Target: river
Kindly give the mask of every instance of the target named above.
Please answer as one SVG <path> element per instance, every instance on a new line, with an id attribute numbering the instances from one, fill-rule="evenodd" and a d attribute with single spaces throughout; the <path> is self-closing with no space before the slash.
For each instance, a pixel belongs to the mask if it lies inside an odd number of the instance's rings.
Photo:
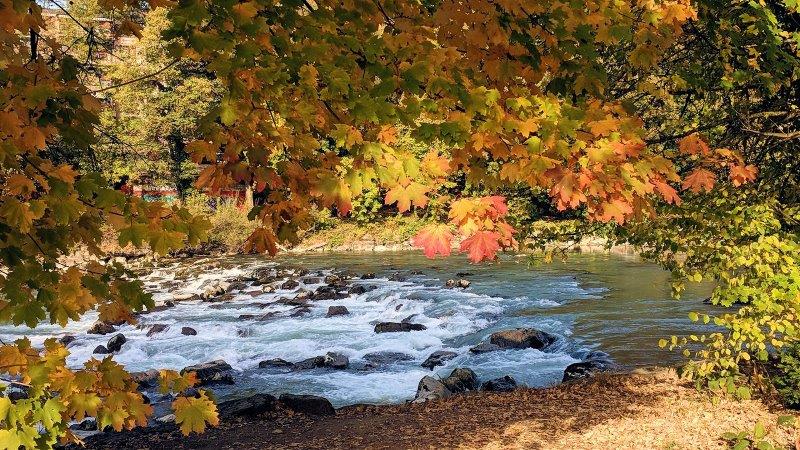
<path id="1" fill-rule="evenodd" d="M 669 273 L 633 257 L 593 254 L 572 254 L 565 262 L 537 263 L 526 256 L 504 256 L 495 264 L 470 265 L 464 257 L 430 260 L 418 253 L 287 255 L 274 259 L 258 257 L 233 257 L 184 261 L 159 267 L 143 278 L 158 302 L 198 291 L 214 280 L 230 280 L 250 274 L 255 268 L 277 264 L 307 268 L 310 272 L 297 288 L 312 290 L 321 285 L 320 277 L 339 269 L 360 274 L 374 271 L 376 279 L 352 279 L 349 285 L 364 285 L 369 291 L 342 299 L 314 301 L 308 314 L 291 318 L 292 306 L 269 303 L 292 294 L 292 289 L 254 295 L 252 286 L 236 292 L 232 301 L 221 303 L 185 301 L 170 309 L 142 315 L 139 326 L 124 325 L 118 329 L 128 340 L 114 359 L 133 371 L 161 368 L 180 369 L 188 365 L 224 358 L 236 371 L 236 385 L 216 388 L 222 398 L 256 392 L 317 394 L 329 398 L 335 406 L 359 403 L 391 403 L 413 398 L 419 379 L 432 373 L 419 365 L 435 350 L 452 350 L 460 355 L 432 372 L 443 376 L 456 367 L 470 367 L 483 380 L 511 374 L 521 384 L 539 388 L 560 382 L 565 366 L 581 360 L 590 350 L 604 351 L 622 368 L 680 363 L 680 356 L 657 348 L 659 338 L 701 332 L 703 327 L 688 320 L 687 313 L 712 308 L 702 303 L 712 288 L 706 284 L 691 284 L 680 301 L 670 298 Z M 84 319 L 62 328 L 45 324 L 33 330 L 21 327 L 0 326 L 0 338 L 6 342 L 25 335 L 38 345 L 48 336 L 70 334 L 78 338 L 70 344 L 70 365 L 77 366 L 90 357 L 94 348 L 111 337 L 85 334 L 97 316 L 89 313 Z M 531 327 L 559 336 L 556 343 L 544 351 L 531 349 L 472 354 L 468 349 L 486 339 L 491 332 L 516 327 Z M 294 362 L 327 353 L 337 352 L 349 357 L 350 367 L 344 370 L 316 369 L 258 368 L 259 361 L 276 358 Z M 374 323 L 381 321 L 399 322 L 404 319 L 427 327 L 421 331 L 375 334 Z M 403 360 L 368 368 L 365 355 L 386 351 L 404 355 Z M 445 280 L 460 276 L 472 281 L 468 289 L 444 288 Z M 330 305 L 346 306 L 349 315 L 325 317 Z M 147 337 L 146 332 L 151 324 L 168 324 L 166 331 Z M 256 316 L 275 312 L 269 320 L 247 320 L 247 314 Z M 195 336 L 181 335 L 184 325 L 198 330 Z"/>

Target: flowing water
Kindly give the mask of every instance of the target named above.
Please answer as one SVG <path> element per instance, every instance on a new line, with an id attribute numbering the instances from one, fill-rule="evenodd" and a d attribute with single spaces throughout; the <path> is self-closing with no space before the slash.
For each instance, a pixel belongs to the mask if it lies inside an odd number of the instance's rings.
<path id="1" fill-rule="evenodd" d="M 657 339 L 674 334 L 682 335 L 702 331 L 702 327 L 687 320 L 688 312 L 709 309 L 701 300 L 710 294 L 710 285 L 690 285 L 680 302 L 670 298 L 669 273 L 635 258 L 609 255 L 573 255 L 565 262 L 531 265 L 528 257 L 504 257 L 497 264 L 471 265 L 462 256 L 430 261 L 417 253 L 289 255 L 274 259 L 240 257 L 194 260 L 161 267 L 145 277 L 146 286 L 157 302 L 171 299 L 173 295 L 198 292 L 212 280 L 229 280 L 252 273 L 254 268 L 279 264 L 308 268 L 311 274 L 300 278 L 300 288 L 312 290 L 323 284 L 319 277 L 341 269 L 357 273 L 374 272 L 378 277 L 368 280 L 352 279 L 350 285 L 361 284 L 373 290 L 343 299 L 311 302 L 311 312 L 301 317 L 290 317 L 292 306 L 268 303 L 294 294 L 292 289 L 250 296 L 251 287 L 237 291 L 234 300 L 222 303 L 187 301 L 162 311 L 141 315 L 139 327 L 127 325 L 118 328 L 129 340 L 114 358 L 132 372 L 158 368 L 180 369 L 188 365 L 222 358 L 236 369 L 236 385 L 214 389 L 222 398 L 254 392 L 318 394 L 327 397 L 336 405 L 398 402 L 413 398 L 419 380 L 432 372 L 419 366 L 434 350 L 456 351 L 459 356 L 433 371 L 443 377 L 455 367 L 471 367 L 482 380 L 511 374 L 519 383 L 536 387 L 558 384 L 567 365 L 581 360 L 590 350 L 602 350 L 621 366 L 661 365 L 679 362 L 678 355 L 658 349 Z M 39 345 L 47 336 L 71 334 L 77 338 L 69 347 L 71 364 L 77 366 L 90 357 L 95 346 L 107 343 L 109 336 L 85 334 L 97 316 L 91 314 L 64 329 L 46 324 L 34 330 L 21 327 L 0 326 L 0 339 L 6 341 L 26 336 Z M 516 327 L 533 327 L 559 336 L 557 343 L 544 351 L 530 349 L 471 354 L 469 348 L 486 339 L 491 332 Z M 347 370 L 316 369 L 299 371 L 282 368 L 259 369 L 259 361 L 275 358 L 298 361 L 328 352 L 342 353 L 351 360 Z M 375 334 L 374 323 L 382 321 L 399 322 L 404 319 L 426 326 L 424 331 Z M 378 351 L 404 354 L 403 360 L 365 369 L 365 355 Z M 473 283 L 467 290 L 444 288 L 444 281 L 460 272 Z M 325 317 L 330 305 L 343 305 L 351 312 L 347 316 Z M 169 324 L 167 331 L 146 337 L 149 324 Z M 260 321 L 242 319 L 243 314 L 261 315 L 274 311 L 271 319 Z M 181 335 L 183 325 L 197 329 L 196 336 Z M 397 272 L 405 276 L 405 281 L 388 281 Z"/>

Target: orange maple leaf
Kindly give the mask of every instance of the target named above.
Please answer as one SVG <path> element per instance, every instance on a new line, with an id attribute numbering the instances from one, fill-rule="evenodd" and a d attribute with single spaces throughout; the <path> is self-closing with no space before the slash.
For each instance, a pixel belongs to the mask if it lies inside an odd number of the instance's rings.
<path id="1" fill-rule="evenodd" d="M 671 204 L 680 205 L 682 201 L 677 192 L 674 188 L 667 183 L 662 181 L 651 181 L 657 191 L 659 192 L 666 202 Z"/>
<path id="2" fill-rule="evenodd" d="M 497 253 L 500 249 L 499 241 L 501 237 L 499 233 L 490 231 L 479 231 L 460 243 L 460 252 L 466 252 L 470 261 L 477 263 L 486 260 L 494 260 Z"/>
<path id="3" fill-rule="evenodd" d="M 412 240 L 412 245 L 423 249 L 425 255 L 429 258 L 433 258 L 438 254 L 445 256 L 449 256 L 451 252 L 451 244 L 453 236 L 448 225 L 444 224 L 432 224 L 421 229 L 417 235 Z"/>
<path id="4" fill-rule="evenodd" d="M 679 143 L 679 150 L 684 153 L 694 155 L 699 154 L 706 155 L 710 152 L 710 148 L 707 143 L 703 141 L 699 134 L 695 133 L 681 139 Z"/>
<path id="5" fill-rule="evenodd" d="M 411 182 L 405 185 L 399 183 L 389 190 L 385 196 L 384 203 L 389 205 L 397 202 L 398 211 L 402 213 L 411 209 L 412 204 L 417 207 L 423 207 L 428 203 L 428 198 L 425 194 L 431 189 L 417 182 Z"/>
<path id="6" fill-rule="evenodd" d="M 698 193 L 704 190 L 708 191 L 712 190 L 715 183 L 716 177 L 712 172 L 702 168 L 697 168 L 689 174 L 684 180 L 682 186 L 682 190 L 690 190 L 695 193 Z"/>
<path id="7" fill-rule="evenodd" d="M 730 164 L 730 177 L 733 183 L 737 187 L 747 183 L 755 180 L 759 169 L 752 165 L 746 165 Z"/>

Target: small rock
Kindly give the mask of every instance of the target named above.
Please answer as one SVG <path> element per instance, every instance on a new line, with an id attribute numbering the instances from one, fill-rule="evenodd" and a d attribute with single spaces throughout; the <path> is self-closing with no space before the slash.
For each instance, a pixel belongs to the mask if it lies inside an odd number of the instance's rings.
<path id="1" fill-rule="evenodd" d="M 404 275 L 399 273 L 395 273 L 388 277 L 388 281 L 403 282 L 407 281 L 407 276 Z"/>
<path id="2" fill-rule="evenodd" d="M 375 273 L 369 272 L 362 274 L 360 278 L 363 279 L 373 279 L 376 277 Z"/>
<path id="3" fill-rule="evenodd" d="M 443 383 L 451 393 L 460 393 L 473 390 L 477 390 L 480 384 L 476 374 L 470 368 L 455 368 L 448 377 L 442 380 Z"/>
<path id="4" fill-rule="evenodd" d="M 317 356 L 297 362 L 293 365 L 293 369 L 298 370 L 308 370 L 316 368 L 320 368 L 325 366 L 325 358 L 322 356 Z"/>
<path id="5" fill-rule="evenodd" d="M 593 376 L 597 373 L 611 370 L 616 367 L 607 354 L 603 352 L 590 352 L 584 361 L 571 364 L 565 368 L 562 380 L 564 382 Z"/>
<path id="6" fill-rule="evenodd" d="M 162 423 L 173 423 L 175 420 L 175 415 L 173 414 L 167 414 L 169 415 L 162 416 L 155 419 L 157 422 Z"/>
<path id="7" fill-rule="evenodd" d="M 344 293 L 340 293 L 336 287 L 328 285 L 329 286 L 321 286 L 312 294 L 310 298 L 315 301 L 324 300 L 335 300 L 345 298 L 348 296 Z"/>
<path id="8" fill-rule="evenodd" d="M 110 323 L 102 322 L 98 321 L 93 324 L 91 328 L 86 332 L 89 334 L 96 334 L 103 335 L 111 333 L 116 331 L 113 325 L 109 324 Z"/>
<path id="9" fill-rule="evenodd" d="M 66 336 L 62 336 L 59 340 L 60 343 L 66 347 L 71 343 L 76 340 L 76 337 L 72 335 L 64 335 Z"/>
<path id="10" fill-rule="evenodd" d="M 287 361 L 279 358 L 274 359 L 266 360 L 259 362 L 259 368 L 285 367 L 292 367 L 293 363 Z"/>
<path id="11" fill-rule="evenodd" d="M 500 392 L 508 392 L 514 390 L 517 386 L 516 382 L 511 376 L 506 375 L 506 376 L 487 381 L 482 384 L 480 389 L 483 391 Z"/>
<path id="12" fill-rule="evenodd" d="M 445 286 L 449 288 L 468 288 L 471 284 L 472 283 L 468 280 L 464 279 L 450 279 L 446 281 Z"/>
<path id="13" fill-rule="evenodd" d="M 152 388 L 158 386 L 158 383 L 160 375 L 159 371 L 154 369 L 141 372 L 134 372 L 130 373 L 132 380 L 138 384 L 140 388 Z"/>
<path id="14" fill-rule="evenodd" d="M 445 365 L 447 361 L 448 361 L 459 355 L 456 352 L 440 350 L 432 353 L 421 365 L 424 369 L 425 368 L 432 370 L 436 367 L 441 365 Z"/>
<path id="15" fill-rule="evenodd" d="M 361 285 L 353 285 L 348 291 L 349 294 L 354 295 L 358 295 L 363 294 L 367 292 L 367 288 L 365 286 Z"/>
<path id="16" fill-rule="evenodd" d="M 329 275 L 324 278 L 324 282 L 327 284 L 334 284 L 339 282 L 342 281 L 341 277 L 337 275 Z"/>
<path id="17" fill-rule="evenodd" d="M 68 427 L 73 430 L 84 431 L 97 431 L 97 421 L 93 418 L 87 418 L 79 423 L 73 424 Z"/>
<path id="18" fill-rule="evenodd" d="M 220 418 L 245 417 L 251 417 L 275 410 L 276 400 L 274 396 L 267 394 L 255 394 L 248 397 L 219 403 L 217 407 Z"/>
<path id="19" fill-rule="evenodd" d="M 181 374 L 194 371 L 199 382 L 197 386 L 201 386 L 214 383 L 233 384 L 234 382 L 231 374 L 232 368 L 228 363 L 223 360 L 217 360 L 190 366 L 188 366 L 181 370 Z"/>
<path id="20" fill-rule="evenodd" d="M 334 369 L 346 369 L 349 365 L 349 359 L 347 356 L 337 353 L 332 352 L 328 352 L 324 357 L 324 366 Z"/>
<path id="21" fill-rule="evenodd" d="M 120 333 L 114 336 L 108 341 L 106 346 L 108 351 L 112 353 L 120 351 L 123 345 L 127 340 L 124 335 Z"/>
<path id="22" fill-rule="evenodd" d="M 349 310 L 344 306 L 338 305 L 334 305 L 336 306 L 330 306 L 326 315 L 326 317 L 330 317 L 342 315 L 349 315 Z"/>
<path id="23" fill-rule="evenodd" d="M 494 344 L 505 349 L 520 349 L 527 348 L 542 349 L 550 345 L 556 340 L 555 336 L 549 334 L 541 331 L 530 328 L 519 328 L 511 330 L 506 330 L 494 333 L 490 337 L 490 343 Z"/>
<path id="24" fill-rule="evenodd" d="M 428 329 L 424 325 L 420 324 L 409 323 L 387 322 L 381 322 L 376 324 L 374 330 L 376 333 L 395 332 L 401 332 L 420 331 Z"/>
<path id="25" fill-rule="evenodd" d="M 189 327 L 182 327 L 181 332 L 182 335 L 197 335 L 197 331 L 193 328 Z"/>
<path id="26" fill-rule="evenodd" d="M 452 394 L 446 386 L 439 380 L 430 376 L 425 376 L 419 382 L 417 391 L 413 403 L 420 403 L 422 402 L 450 397 Z"/>
<path id="27" fill-rule="evenodd" d="M 199 299 L 199 295 L 194 293 L 187 293 L 183 294 L 173 294 L 173 301 L 183 301 L 194 300 Z"/>
<path id="28" fill-rule="evenodd" d="M 285 290 L 289 290 L 297 288 L 299 284 L 296 280 L 290 279 L 286 281 L 280 286 L 280 288 Z"/>
<path id="29" fill-rule="evenodd" d="M 273 286 L 269 285 L 266 285 L 262 287 L 262 292 L 267 293 L 273 293 L 275 292 L 275 288 Z"/>
<path id="30" fill-rule="evenodd" d="M 471 348 L 469 352 L 477 354 L 485 353 L 493 351 L 501 350 L 500 346 L 487 342 L 483 342 Z"/>
<path id="31" fill-rule="evenodd" d="M 378 365 L 386 365 L 391 364 L 402 361 L 408 361 L 413 359 L 413 357 L 404 353 L 398 352 L 371 352 L 373 353 L 368 353 L 363 356 L 363 359 L 371 363 Z"/>
<path id="32" fill-rule="evenodd" d="M 146 334 L 147 337 L 150 337 L 155 334 L 160 333 L 164 331 L 168 328 L 168 325 L 164 324 L 153 324 L 149 329 Z"/>
<path id="33" fill-rule="evenodd" d="M 335 410 L 329 400 L 323 397 L 308 395 L 283 394 L 279 397 L 279 401 L 289 409 L 296 412 L 312 415 L 335 415 Z"/>
<path id="34" fill-rule="evenodd" d="M 103 345 L 99 345 L 93 350 L 93 354 L 108 354 L 110 353 L 108 349 L 104 346 Z"/>

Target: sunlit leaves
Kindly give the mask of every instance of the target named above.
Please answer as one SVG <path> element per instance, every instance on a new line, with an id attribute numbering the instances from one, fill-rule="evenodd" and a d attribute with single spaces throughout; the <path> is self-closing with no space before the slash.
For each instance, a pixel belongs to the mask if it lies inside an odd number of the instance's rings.
<path id="1" fill-rule="evenodd" d="M 386 192 L 385 203 L 390 205 L 396 203 L 399 212 L 404 212 L 409 211 L 412 206 L 423 207 L 427 204 L 428 198 L 426 194 L 430 188 L 414 181 L 405 180 L 405 182 L 398 183 Z"/>
<path id="2" fill-rule="evenodd" d="M 425 255 L 429 258 L 433 258 L 438 255 L 449 256 L 451 252 L 451 244 L 453 236 L 449 226 L 445 224 L 432 224 L 423 228 L 412 240 L 412 244 L 416 247 L 422 248 Z"/>
<path id="3" fill-rule="evenodd" d="M 711 172 L 702 168 L 697 168 L 684 178 L 682 185 L 683 190 L 690 190 L 695 193 L 712 190 L 716 181 L 716 176 Z"/>
<path id="4" fill-rule="evenodd" d="M 202 433 L 205 429 L 207 424 L 214 426 L 218 425 L 219 421 L 216 405 L 209 399 L 205 392 L 201 391 L 198 397 L 179 397 L 173 402 L 172 406 L 175 412 L 175 422 L 180 425 L 181 432 L 185 435 L 195 432 Z"/>

